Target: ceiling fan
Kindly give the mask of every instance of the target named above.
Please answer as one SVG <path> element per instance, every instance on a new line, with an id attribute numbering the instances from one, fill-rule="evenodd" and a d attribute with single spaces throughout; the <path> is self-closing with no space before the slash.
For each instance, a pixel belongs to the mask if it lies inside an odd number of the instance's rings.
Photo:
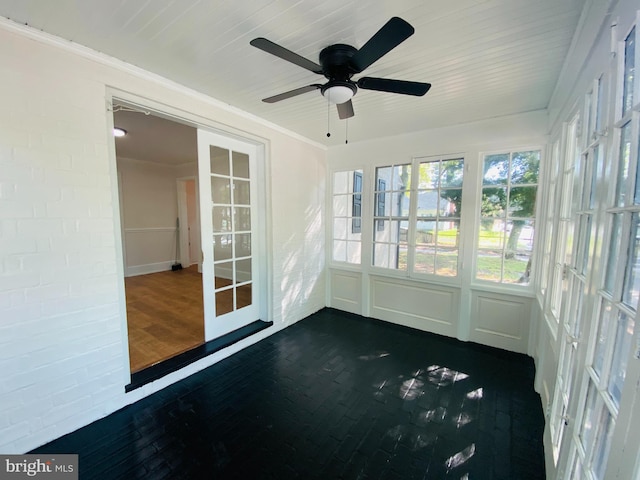
<path id="1" fill-rule="evenodd" d="M 330 102 L 336 104 L 340 120 L 355 116 L 351 99 L 358 89 L 373 90 L 407 95 L 422 96 L 431 88 L 430 83 L 371 77 L 362 77 L 356 81 L 352 80 L 352 76 L 361 72 L 408 38 L 414 33 L 414 28 L 406 21 L 398 17 L 393 17 L 370 38 L 360 49 L 344 44 L 334 44 L 323 49 L 319 55 L 320 65 L 262 37 L 251 40 L 250 44 L 255 47 L 308 70 L 314 73 L 324 75 L 329 81 L 324 84 L 312 84 L 263 99 L 267 103 L 273 103 L 319 89 L 324 97 Z"/>

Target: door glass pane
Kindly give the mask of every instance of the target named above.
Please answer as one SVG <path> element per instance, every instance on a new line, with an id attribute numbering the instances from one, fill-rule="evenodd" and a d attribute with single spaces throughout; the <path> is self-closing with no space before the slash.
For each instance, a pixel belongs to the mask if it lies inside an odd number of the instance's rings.
<path id="1" fill-rule="evenodd" d="M 210 157 L 211 173 L 226 176 L 230 176 L 229 157 L 229 151 L 225 149 L 215 146 L 210 146 Z"/>
<path id="2" fill-rule="evenodd" d="M 218 263 L 214 265 L 215 281 L 215 289 L 221 288 L 232 285 L 233 281 L 233 261 L 224 262 Z"/>
<path id="3" fill-rule="evenodd" d="M 249 231 L 251 228 L 251 223 L 250 208 L 246 207 L 234 207 L 234 230 L 239 231 Z"/>
<path id="4" fill-rule="evenodd" d="M 616 269 L 616 263 L 619 255 L 623 214 L 614 214 L 612 220 L 611 234 L 608 251 L 607 263 L 604 289 L 612 294 L 614 286 Z"/>
<path id="5" fill-rule="evenodd" d="M 598 332 L 596 340 L 593 363 L 593 368 L 600 378 L 602 371 L 604 361 L 605 351 L 609 334 L 611 320 L 612 308 L 609 302 L 604 301 L 601 310 L 599 319 Z"/>
<path id="6" fill-rule="evenodd" d="M 234 205 L 250 205 L 250 185 L 248 180 L 233 179 Z"/>
<path id="7" fill-rule="evenodd" d="M 595 443 L 592 460 L 592 469 L 596 478 L 600 480 L 604 478 L 606 463 L 609 453 L 611 442 L 611 438 L 613 431 L 613 423 L 612 418 L 608 410 L 603 406 L 598 424 L 598 432 L 595 439 Z"/>
<path id="8" fill-rule="evenodd" d="M 608 387 L 608 391 L 615 404 L 619 406 L 626 373 L 627 363 L 627 359 L 629 355 L 634 329 L 634 319 L 619 311 L 617 321 L 616 336 L 614 346 L 613 356 Z"/>
<path id="9" fill-rule="evenodd" d="M 584 449 L 587 451 L 593 439 L 595 417 L 595 410 L 597 398 L 597 390 L 594 384 L 590 380 L 589 384 L 583 418 L 581 426 L 580 437 L 581 442 Z"/>
<path id="10" fill-rule="evenodd" d="M 236 283 L 243 283 L 251 281 L 252 277 L 252 269 L 251 258 L 246 258 L 248 259 L 243 259 L 236 261 Z"/>
<path id="11" fill-rule="evenodd" d="M 249 179 L 249 173 L 250 175 L 249 166 L 249 157 L 247 154 L 236 152 L 232 152 L 233 170 L 233 176 L 239 178 Z"/>
<path id="12" fill-rule="evenodd" d="M 252 284 L 242 285 L 236 288 L 236 308 L 239 309 L 246 307 L 252 304 Z"/>
<path id="13" fill-rule="evenodd" d="M 214 257 L 217 261 L 224 260 L 228 260 L 232 258 L 232 234 L 223 234 L 221 235 L 214 235 Z"/>
<path id="14" fill-rule="evenodd" d="M 635 71 L 635 26 L 625 40 L 624 75 L 623 100 L 623 115 L 633 107 L 633 91 Z"/>
<path id="15" fill-rule="evenodd" d="M 231 222 L 231 208 L 227 207 L 215 206 L 213 209 L 213 230 L 215 233 L 224 232 L 230 232 L 232 227 Z"/>
<path id="16" fill-rule="evenodd" d="M 235 257 L 246 257 L 251 255 L 251 233 L 243 233 L 241 234 L 235 234 Z"/>
<path id="17" fill-rule="evenodd" d="M 631 307 L 636 309 L 640 295 L 640 216 L 637 212 L 632 215 L 632 222 L 630 234 L 629 249 L 627 259 L 627 263 L 625 271 L 625 278 L 623 288 L 623 302 Z"/>
<path id="18" fill-rule="evenodd" d="M 215 294 L 216 312 L 216 316 L 224 315 L 233 311 L 234 309 L 234 301 L 233 296 L 234 292 L 232 288 L 221 291 L 217 291 Z"/>
<path id="19" fill-rule="evenodd" d="M 621 206 L 625 205 L 626 201 L 628 187 L 627 183 L 627 179 L 629 175 L 631 142 L 631 122 L 627 122 L 621 129 L 620 148 L 618 162 L 618 172 L 616 192 L 616 206 Z"/>
<path id="20" fill-rule="evenodd" d="M 251 212 L 249 156 L 243 153 L 234 152 L 214 146 L 210 146 L 212 219 L 213 225 L 213 251 L 216 316 L 220 316 L 252 304 L 252 279 Z"/>
<path id="21" fill-rule="evenodd" d="M 212 200 L 214 204 L 229 204 L 231 203 L 229 178 L 223 177 L 211 176 L 211 184 Z"/>

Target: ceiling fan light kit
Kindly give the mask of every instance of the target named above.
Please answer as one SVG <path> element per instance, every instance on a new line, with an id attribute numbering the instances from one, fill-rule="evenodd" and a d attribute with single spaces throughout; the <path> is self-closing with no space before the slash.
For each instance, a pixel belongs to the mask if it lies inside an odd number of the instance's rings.
<path id="1" fill-rule="evenodd" d="M 339 119 L 346 119 L 354 116 L 352 97 L 357 93 L 358 88 L 405 95 L 422 96 L 430 89 L 431 84 L 427 83 L 372 77 L 362 77 L 356 81 L 352 80 L 353 75 L 360 73 L 409 37 L 414 33 L 413 27 L 406 21 L 398 17 L 393 17 L 359 49 L 345 44 L 336 44 L 328 46 L 321 51 L 319 57 L 320 65 L 262 37 L 252 39 L 251 45 L 273 55 L 313 72 L 324 76 L 329 81 L 323 85 L 312 84 L 263 99 L 267 103 L 274 103 L 318 89 L 329 102 L 337 105 Z"/>

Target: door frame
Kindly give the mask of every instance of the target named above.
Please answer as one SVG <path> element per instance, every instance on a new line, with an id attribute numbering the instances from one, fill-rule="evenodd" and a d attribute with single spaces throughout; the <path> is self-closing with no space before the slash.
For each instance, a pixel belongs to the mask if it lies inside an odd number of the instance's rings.
<path id="1" fill-rule="evenodd" d="M 195 185 L 195 205 L 197 222 L 200 224 L 199 189 L 197 176 L 188 176 L 184 177 L 180 177 L 176 179 L 177 189 L 178 215 L 180 251 L 179 262 L 186 267 L 193 265 L 195 263 L 198 265 L 198 272 L 201 272 L 202 261 L 201 257 L 195 262 L 191 259 L 188 229 L 188 212 L 186 186 L 188 181 L 194 181 Z M 198 235 L 198 242 L 200 245 L 200 235 Z M 201 244 L 198 249 L 201 250 Z"/>
<path id="2" fill-rule="evenodd" d="M 113 101 L 119 101 L 161 117 L 199 129 L 205 130 L 255 145 L 256 149 L 257 169 L 256 174 L 258 193 L 257 203 L 259 211 L 257 221 L 257 229 L 263 241 L 256 243 L 255 251 L 260 260 L 259 276 L 261 289 L 258 295 L 260 320 L 273 321 L 273 299 L 272 264 L 271 220 L 269 213 L 271 209 L 271 182 L 267 173 L 270 169 L 269 140 L 264 138 L 202 116 L 112 87 L 107 87 L 105 97 L 106 122 L 108 139 L 107 144 L 111 181 L 113 224 L 116 256 L 119 260 L 116 264 L 118 307 L 120 322 L 122 353 L 122 385 L 131 384 L 128 330 L 126 304 L 123 238 L 124 234 L 120 209 L 121 195 L 119 188 L 115 141 L 111 135 L 114 125 L 113 112 Z"/>

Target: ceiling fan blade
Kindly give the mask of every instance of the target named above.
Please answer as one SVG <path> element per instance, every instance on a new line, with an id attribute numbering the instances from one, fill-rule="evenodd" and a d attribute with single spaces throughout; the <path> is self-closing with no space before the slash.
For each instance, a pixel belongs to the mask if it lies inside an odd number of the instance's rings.
<path id="1" fill-rule="evenodd" d="M 408 22 L 398 17 L 393 17 L 356 52 L 351 59 L 351 65 L 358 74 L 412 35 L 415 30 Z"/>
<path id="2" fill-rule="evenodd" d="M 358 87 L 364 89 L 380 91 L 407 95 L 422 96 L 426 94 L 431 87 L 431 83 L 426 83 L 400 80 L 372 77 L 361 77 L 357 83 Z"/>
<path id="3" fill-rule="evenodd" d="M 318 89 L 322 86 L 319 84 L 313 84 L 306 86 L 302 87 L 286 92 L 263 99 L 262 101 L 268 103 L 273 103 L 293 97 L 299 95 Z"/>
<path id="4" fill-rule="evenodd" d="M 341 104 L 337 104 L 338 115 L 340 119 L 345 119 L 350 118 L 354 116 L 354 112 L 352 100 L 348 100 L 348 101 Z"/>
<path id="5" fill-rule="evenodd" d="M 250 41 L 251 45 L 273 55 L 306 69 L 318 74 L 322 74 L 322 67 L 316 63 L 309 60 L 291 51 L 264 38 L 260 37 Z"/>

